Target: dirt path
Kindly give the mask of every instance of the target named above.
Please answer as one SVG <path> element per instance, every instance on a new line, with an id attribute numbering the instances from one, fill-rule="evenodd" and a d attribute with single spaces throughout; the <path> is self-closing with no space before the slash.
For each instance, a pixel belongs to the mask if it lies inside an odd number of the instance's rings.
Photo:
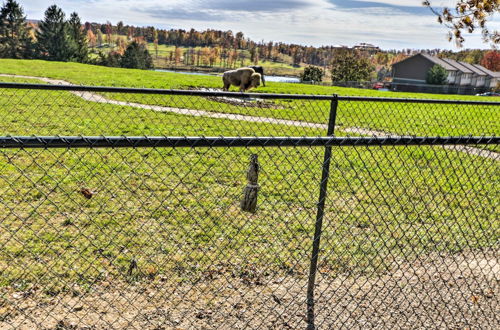
<path id="1" fill-rule="evenodd" d="M 500 161 L 500 154 L 497 152 L 485 149 L 470 147 L 472 146 L 458 145 L 446 145 L 442 147 L 446 148 L 444 149 L 454 150 L 481 157 Z M 372 130 L 356 127 L 352 128 L 344 128 L 340 129 L 344 132 L 357 134 L 373 136 L 377 137 L 392 136 L 397 136 L 399 135 L 389 134 L 383 131 Z"/>
<path id="2" fill-rule="evenodd" d="M 87 293 L 74 288 L 76 293 L 51 297 L 43 294 L 40 290 L 26 293 L 12 292 L 5 294 L 5 314 L 0 313 L 0 329 L 7 329 L 143 329 L 305 329 L 307 274 L 274 274 L 250 279 L 217 272 L 194 284 L 171 282 L 167 275 L 149 283 L 124 283 L 116 279 L 92 287 Z M 345 274 L 334 277 L 320 271 L 316 287 L 316 325 L 322 329 L 497 329 L 500 322 L 500 304 L 499 295 L 500 267 L 498 250 L 493 248 L 450 254 L 446 253 L 423 255 L 415 260 L 403 260 L 392 265 L 391 269 L 384 273 L 367 276 Z"/>
<path id="3" fill-rule="evenodd" d="M 324 124 L 300 121 L 272 118 L 268 117 L 252 116 L 190 109 L 150 105 L 113 100 L 91 92 L 80 92 L 76 91 L 71 93 L 89 102 L 108 104 L 131 107 L 160 112 L 166 112 L 184 115 L 217 119 L 225 119 L 250 122 L 275 124 L 298 127 L 327 129 L 328 125 Z M 454 150 L 481 157 L 488 158 L 495 160 L 500 160 L 500 154 L 496 152 L 489 150 L 467 146 L 443 146 L 447 149 Z M 363 135 L 380 137 L 385 136 L 398 136 L 398 135 L 377 130 L 366 129 L 359 127 L 335 127 L 343 132 Z M 42 77 L 5 74 L 0 74 L 1 77 L 32 79 L 40 80 L 49 84 L 70 86 L 72 84 L 64 80 L 54 79 Z"/>
<path id="4" fill-rule="evenodd" d="M 71 93 L 87 101 L 91 102 L 108 104 L 132 107 L 160 112 L 167 112 L 176 114 L 219 119 L 225 119 L 241 121 L 265 123 L 278 124 L 290 126 L 327 129 L 327 125 L 325 124 L 288 120 L 265 117 L 241 115 L 228 113 L 222 113 L 200 110 L 150 105 L 113 100 L 91 92 L 80 92 L 76 91 Z M 71 86 L 72 84 L 66 81 L 54 79 L 29 76 L 16 75 L 0 74 L 0 77 L 5 77 L 31 79 L 36 79 L 50 84 Z"/>

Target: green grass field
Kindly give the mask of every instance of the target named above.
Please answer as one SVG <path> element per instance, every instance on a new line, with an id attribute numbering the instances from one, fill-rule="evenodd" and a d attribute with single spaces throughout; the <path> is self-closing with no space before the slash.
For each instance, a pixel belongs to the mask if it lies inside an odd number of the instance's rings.
<path id="1" fill-rule="evenodd" d="M 338 111 L 337 124 L 341 128 L 360 128 L 400 134 L 431 135 L 497 135 L 500 130 L 500 111 L 494 106 L 470 106 L 369 102 L 340 102 Z M 221 77 L 187 75 L 183 74 L 109 68 L 70 63 L 56 63 L 37 61 L 0 60 L 1 73 L 37 76 L 68 80 L 76 84 L 110 86 L 186 89 L 187 88 L 221 88 Z M 265 117 L 296 120 L 319 123 L 326 123 L 328 118 L 329 103 L 316 101 L 311 102 L 286 100 L 271 102 L 275 105 L 262 108 L 236 105 L 199 97 L 189 97 L 130 94 L 110 95 L 112 99 L 146 104 L 204 110 L 216 112 L 233 113 Z M 313 94 L 380 97 L 421 98 L 467 100 L 490 100 L 483 97 L 472 96 L 382 92 L 372 90 L 348 88 L 279 83 L 270 83 L 265 87 L 259 87 L 255 92 L 272 93 Z"/>
<path id="2" fill-rule="evenodd" d="M 0 286 L 22 292 L 38 284 L 49 295 L 71 290 L 73 282 L 86 289 L 105 280 L 157 280 L 162 275 L 175 282 L 192 281 L 212 273 L 252 276 L 263 273 L 306 273 L 312 237 L 323 155 L 323 148 L 250 148 L 216 149 L 165 148 L 118 149 L 0 150 Z M 391 147 L 383 148 L 334 148 L 320 271 L 333 276 L 342 273 L 370 273 L 384 270 L 396 261 L 435 251 L 452 252 L 498 244 L 500 227 L 497 208 L 500 173 L 497 161 L 439 147 Z M 262 135 L 325 135 L 324 129 L 295 128 L 283 125 L 194 117 L 115 105 L 88 102 L 68 92 L 27 91 L 0 89 L 0 135 L 203 135 L 207 136 Z M 408 133 L 450 131 L 499 135 L 498 109 L 405 106 L 397 109 L 391 104 L 381 104 L 382 113 L 355 103 L 340 107 L 339 122 L 344 127 L 358 126 Z M 57 78 L 79 84 L 161 88 L 220 87 L 220 78 L 96 67 L 86 65 L 35 61 L 0 60 L 0 73 Z M 110 98 L 153 104 L 317 122 L 325 122 L 329 107 L 326 102 L 273 102 L 274 109 L 232 105 L 215 99 L 106 95 Z M 245 176 L 249 155 L 258 153 L 262 169 L 257 215 L 240 212 L 239 203 L 246 180 Z M 393 94 L 366 90 L 271 83 L 258 91 L 267 92 L 385 96 Z M 90 200 L 79 192 L 84 187 L 96 192 Z M 139 268 L 129 277 L 126 273 L 133 259 Z M 1 81 L 33 82 L 26 79 L 0 77 Z M 482 126 L 470 118 L 480 118 L 489 125 Z M 395 94 L 402 97 L 422 97 L 417 94 Z M 440 98 L 444 96 L 424 94 L 426 98 Z M 464 99 L 485 99 L 455 96 Z"/>
<path id="3" fill-rule="evenodd" d="M 176 281 L 191 280 L 211 271 L 227 272 L 265 269 L 272 274 L 284 269 L 305 274 L 312 235 L 322 156 L 322 148 L 282 149 L 166 149 L 104 150 L 42 150 L 0 151 L 0 181 L 2 226 L 0 262 L 2 285 L 24 290 L 34 283 L 41 284 L 50 295 L 68 289 L 75 280 L 83 286 L 102 281 L 131 279 L 125 274 L 132 258 L 138 262 L 139 270 L 133 275 L 145 279 L 165 275 Z M 494 200 L 498 198 L 499 167 L 491 160 L 474 161 L 473 157 L 436 148 L 343 148 L 335 150 L 323 241 L 324 256 L 321 269 L 332 275 L 349 272 L 368 274 L 386 269 L 396 260 L 434 251 L 457 251 L 496 244 L 500 228 L 495 218 Z M 259 209 L 256 215 L 249 215 L 238 210 L 249 153 L 258 153 L 262 167 Z M 83 187 L 93 190 L 96 195 L 89 201 L 78 192 Z"/>
<path id="4" fill-rule="evenodd" d="M 161 88 L 170 89 L 194 87 L 222 88 L 221 77 L 191 75 L 128 69 L 112 68 L 74 63 L 51 62 L 35 60 L 22 60 L 0 59 L 0 73 L 26 75 L 63 79 L 79 85 Z M 297 94 L 317 94 L 328 95 L 335 94 L 347 96 L 397 97 L 404 98 L 422 98 L 464 100 L 477 100 L 484 101 L 485 97 L 457 95 L 449 95 L 414 93 L 399 93 L 362 89 L 287 83 L 277 83 L 269 82 L 268 86 L 264 87 L 260 86 L 255 92 Z"/>

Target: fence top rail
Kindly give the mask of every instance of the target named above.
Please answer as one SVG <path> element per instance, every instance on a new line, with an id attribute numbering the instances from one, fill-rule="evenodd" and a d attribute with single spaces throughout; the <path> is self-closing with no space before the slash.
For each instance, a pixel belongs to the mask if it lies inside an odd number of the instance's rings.
<path id="1" fill-rule="evenodd" d="M 346 96 L 330 95 L 296 94 L 258 93 L 248 93 L 215 91 L 189 90 L 167 89 L 137 88 L 116 87 L 94 86 L 64 85 L 36 84 L 0 82 L 0 89 L 12 89 L 45 90 L 68 91 L 115 93 L 144 94 L 171 95 L 218 97 L 247 98 L 270 99 L 290 99 L 313 100 L 333 100 L 361 102 L 367 101 L 372 102 L 416 103 L 443 104 L 482 105 L 500 106 L 500 101 L 470 101 L 458 100 L 401 98 L 379 97 Z"/>
<path id="2" fill-rule="evenodd" d="M 132 148 L 177 147 L 303 147 L 326 146 L 408 146 L 412 145 L 421 146 L 468 145 L 477 145 L 500 144 L 500 137 L 492 136 L 475 137 L 471 136 L 457 137 L 416 137 L 412 136 L 392 137 L 163 137 L 141 136 L 128 137 L 124 136 L 70 136 L 66 137 L 60 136 L 2 136 L 0 140 L 0 149 L 18 148 Z"/>

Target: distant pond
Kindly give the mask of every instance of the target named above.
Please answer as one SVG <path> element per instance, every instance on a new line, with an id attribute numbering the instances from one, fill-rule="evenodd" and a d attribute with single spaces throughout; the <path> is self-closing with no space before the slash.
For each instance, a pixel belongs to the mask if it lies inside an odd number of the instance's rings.
<path id="1" fill-rule="evenodd" d="M 266 82 L 272 82 L 293 83 L 300 83 L 300 78 L 281 76 L 275 76 L 265 75 L 265 78 Z M 214 76 L 219 76 L 222 74 L 208 73 L 203 72 L 185 71 L 166 70 L 164 69 L 155 69 L 155 71 L 162 72 L 181 73 L 179 74 L 193 75 Z"/>

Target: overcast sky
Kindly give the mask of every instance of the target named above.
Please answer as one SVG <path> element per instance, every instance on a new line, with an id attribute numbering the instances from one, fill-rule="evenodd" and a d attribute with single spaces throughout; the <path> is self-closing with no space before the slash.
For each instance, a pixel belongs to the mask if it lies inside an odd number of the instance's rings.
<path id="1" fill-rule="evenodd" d="M 104 23 L 109 20 L 114 24 L 121 20 L 126 24 L 142 26 L 153 26 L 166 29 L 175 28 L 204 30 L 208 28 L 225 30 L 240 31 L 253 40 L 278 41 L 316 46 L 341 44 L 350 46 L 362 42 L 372 43 L 385 49 L 418 48 L 441 48 L 456 49 L 453 43 L 449 43 L 446 38 L 447 28 L 438 24 L 435 17 L 429 10 L 421 5 L 422 0 L 51 0 L 18 0 L 24 8 L 29 19 L 41 19 L 45 10 L 49 5 L 56 4 L 64 9 L 67 14 L 73 11 L 78 12 L 84 21 Z M 473 35 L 467 35 L 465 48 L 489 48 L 481 40 L 479 32 Z M 496 17 L 490 28 L 500 29 L 500 17 Z M 454 0 L 433 0 L 437 5 L 452 4 Z"/>

